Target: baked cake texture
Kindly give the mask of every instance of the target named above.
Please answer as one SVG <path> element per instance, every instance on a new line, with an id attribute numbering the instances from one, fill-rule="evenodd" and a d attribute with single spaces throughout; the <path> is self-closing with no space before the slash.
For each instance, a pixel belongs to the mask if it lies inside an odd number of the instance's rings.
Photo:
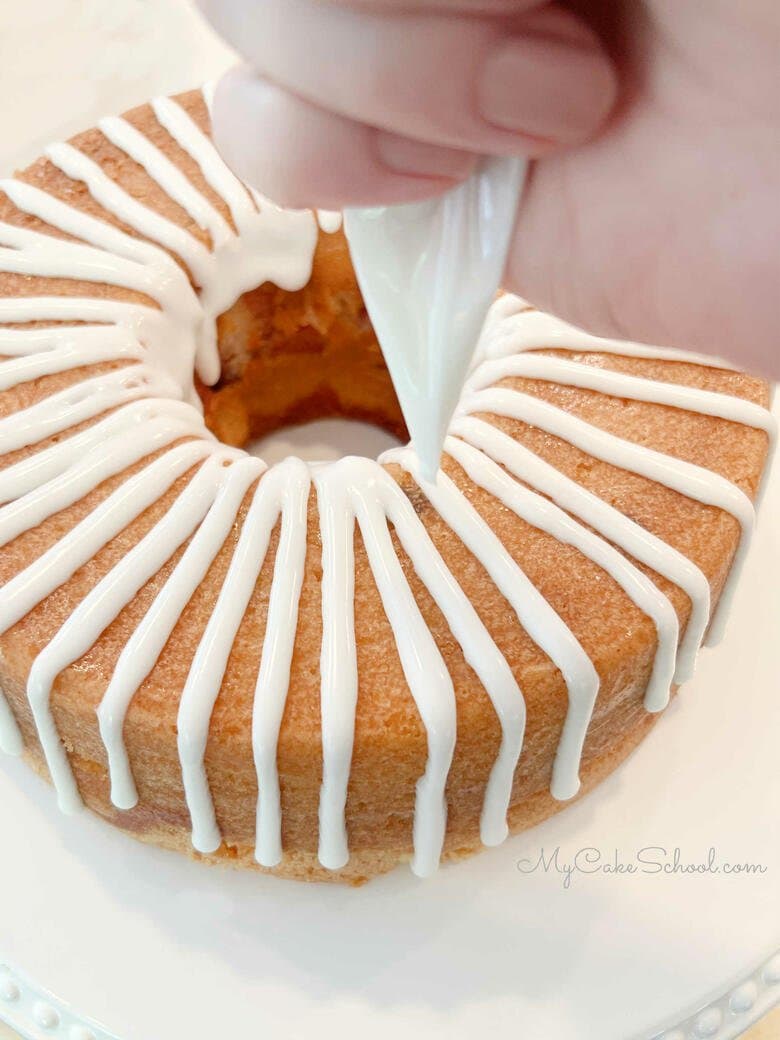
<path id="1" fill-rule="evenodd" d="M 767 383 L 708 359 L 590 337 L 505 296 L 494 306 L 447 443 L 436 487 L 417 477 L 414 452 L 401 447 L 378 462 L 357 458 L 314 468 L 292 459 L 268 470 L 240 450 L 251 440 L 285 425 L 330 415 L 369 420 L 404 438 L 403 418 L 356 283 L 343 233 L 310 213 L 286 214 L 235 181 L 210 144 L 205 97 L 198 91 L 144 105 L 60 145 L 0 186 L 0 739 L 55 782 L 64 809 L 85 806 L 143 841 L 297 879 L 361 882 L 409 859 L 420 875 L 534 824 L 607 777 L 640 742 L 691 665 L 709 619 L 744 555 L 773 428 Z"/>

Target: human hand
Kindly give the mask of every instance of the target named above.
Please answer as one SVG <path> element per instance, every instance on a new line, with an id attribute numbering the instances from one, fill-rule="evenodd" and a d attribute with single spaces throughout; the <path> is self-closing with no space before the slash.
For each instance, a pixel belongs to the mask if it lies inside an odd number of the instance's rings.
<path id="1" fill-rule="evenodd" d="M 780 10 L 773 0 L 644 0 L 578 0 L 564 4 L 502 0 L 199 0 L 209 19 L 250 63 L 222 80 L 215 99 L 215 135 L 223 153 L 239 174 L 282 204 L 328 207 L 406 202 L 442 191 L 469 174 L 478 154 L 523 154 L 536 158 L 522 202 L 504 286 L 596 333 L 662 343 L 729 356 L 746 367 L 780 376 L 776 331 L 780 322 L 780 166 Z"/>

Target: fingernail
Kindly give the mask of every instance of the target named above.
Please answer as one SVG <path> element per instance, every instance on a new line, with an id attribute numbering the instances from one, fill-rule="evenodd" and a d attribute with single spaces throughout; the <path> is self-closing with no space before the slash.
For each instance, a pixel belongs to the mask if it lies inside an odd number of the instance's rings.
<path id="1" fill-rule="evenodd" d="M 475 163 L 475 156 L 468 152 L 426 143 L 383 131 L 376 131 L 375 136 L 376 153 L 383 164 L 394 172 L 422 177 L 445 178 L 453 180 L 464 180 L 471 172 Z"/>
<path id="2" fill-rule="evenodd" d="M 502 40 L 490 54 L 483 68 L 478 90 L 478 103 L 483 117 L 495 126 L 562 143 L 572 143 L 586 138 L 599 127 L 613 104 L 615 93 L 614 75 L 606 57 L 596 46 L 580 46 L 570 40 L 548 36 L 530 34 Z"/>

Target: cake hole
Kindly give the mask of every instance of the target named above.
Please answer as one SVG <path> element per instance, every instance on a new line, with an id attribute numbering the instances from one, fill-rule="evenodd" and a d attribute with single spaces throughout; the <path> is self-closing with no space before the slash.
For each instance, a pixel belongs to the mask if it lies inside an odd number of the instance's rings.
<path id="1" fill-rule="evenodd" d="M 276 464 L 292 454 L 307 462 L 334 461 L 346 455 L 354 455 L 375 458 L 384 451 L 399 445 L 401 440 L 389 432 L 371 423 L 341 418 L 316 420 L 311 422 L 281 429 L 248 443 L 246 449 L 269 464 Z"/>
<path id="2" fill-rule="evenodd" d="M 214 387 L 198 386 L 208 427 L 224 445 L 246 448 L 271 463 L 293 454 L 310 461 L 331 461 L 345 455 L 375 456 L 388 448 L 407 442 L 407 433 L 400 407 L 354 276 L 344 236 L 340 233 L 320 236 L 309 283 L 299 292 L 286 292 L 268 283 L 246 293 L 218 319 L 217 330 L 222 375 Z"/>

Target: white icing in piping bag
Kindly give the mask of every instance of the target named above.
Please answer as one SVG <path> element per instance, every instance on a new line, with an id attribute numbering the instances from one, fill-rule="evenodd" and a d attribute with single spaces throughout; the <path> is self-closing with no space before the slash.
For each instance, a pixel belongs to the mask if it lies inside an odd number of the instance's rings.
<path id="1" fill-rule="evenodd" d="M 468 180 L 437 199 L 399 206 L 346 210 L 343 218 L 360 287 L 384 355 L 424 477 L 435 481 L 444 439 L 471 363 L 482 324 L 502 277 L 519 198 L 528 162 L 519 158 L 484 158 Z"/>

